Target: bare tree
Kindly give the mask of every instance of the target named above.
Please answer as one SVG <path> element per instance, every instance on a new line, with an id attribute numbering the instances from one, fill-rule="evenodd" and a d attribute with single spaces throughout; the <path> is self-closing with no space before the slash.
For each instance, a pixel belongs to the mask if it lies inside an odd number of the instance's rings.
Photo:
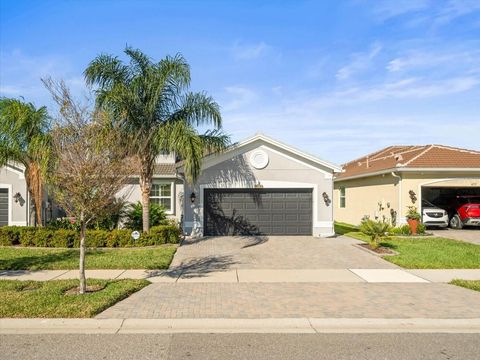
<path id="1" fill-rule="evenodd" d="M 86 245 L 85 240 L 87 224 L 96 218 L 103 216 L 110 210 L 115 199 L 122 188 L 127 185 L 129 177 L 133 174 L 134 166 L 134 159 L 128 156 L 128 150 L 121 145 L 120 136 L 107 113 L 101 110 L 93 109 L 74 100 L 64 83 L 48 79 L 42 80 L 59 106 L 59 113 L 52 131 L 52 159 L 48 179 L 52 189 L 55 200 L 69 215 L 75 217 L 80 226 L 80 279 L 79 294 L 86 293 L 85 260 Z"/>

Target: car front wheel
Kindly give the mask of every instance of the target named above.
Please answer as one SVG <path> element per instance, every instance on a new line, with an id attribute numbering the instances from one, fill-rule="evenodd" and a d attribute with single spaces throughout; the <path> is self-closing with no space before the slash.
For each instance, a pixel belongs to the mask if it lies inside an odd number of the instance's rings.
<path id="1" fill-rule="evenodd" d="M 455 215 L 451 218 L 450 223 L 450 227 L 456 229 L 461 229 L 463 228 L 463 224 L 459 216 L 460 215 Z"/>

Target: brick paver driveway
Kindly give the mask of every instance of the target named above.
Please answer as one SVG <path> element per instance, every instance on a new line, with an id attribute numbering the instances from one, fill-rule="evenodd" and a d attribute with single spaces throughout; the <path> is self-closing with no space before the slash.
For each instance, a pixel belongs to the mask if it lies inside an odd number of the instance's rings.
<path id="1" fill-rule="evenodd" d="M 197 272 L 200 276 L 203 272 L 219 271 L 233 269 L 317 269 L 376 268 L 396 268 L 396 266 L 352 245 L 359 241 L 347 237 L 327 238 L 317 238 L 306 236 L 272 236 L 268 237 L 214 237 L 197 240 L 186 240 L 178 249 L 170 268 L 174 270 L 183 271 L 193 275 Z"/>
<path id="2" fill-rule="evenodd" d="M 311 282 L 268 282 L 258 283 L 224 282 L 221 276 L 216 283 L 202 280 L 213 274 L 239 272 L 245 269 L 327 269 L 367 269 L 398 268 L 393 265 L 352 245 L 357 241 L 346 237 L 323 239 L 308 237 L 279 237 L 257 238 L 235 237 L 217 237 L 185 242 L 180 246 L 169 271 L 177 277 L 181 274 L 187 278 L 196 278 L 199 282 L 166 282 L 155 283 L 99 314 L 97 318 L 273 318 L 306 317 L 371 318 L 473 318 L 480 317 L 480 293 L 446 284 L 417 283 Z"/>
<path id="3" fill-rule="evenodd" d="M 459 240 L 476 244 L 480 245 L 480 227 L 472 227 L 470 228 L 465 228 L 461 230 L 452 229 L 432 230 L 431 232 L 436 236 Z"/>
<path id="4" fill-rule="evenodd" d="M 149 286 L 100 314 L 97 318 L 286 318 L 313 317 L 342 318 L 480 318 L 480 293 L 451 285 L 442 284 L 342 283 L 188 283 L 157 283 Z"/>

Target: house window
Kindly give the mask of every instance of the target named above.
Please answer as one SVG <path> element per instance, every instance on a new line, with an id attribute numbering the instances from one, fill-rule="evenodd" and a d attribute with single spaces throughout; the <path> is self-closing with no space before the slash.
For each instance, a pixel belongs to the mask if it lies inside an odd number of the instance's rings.
<path id="1" fill-rule="evenodd" d="M 340 189 L 340 208 L 345 208 L 346 202 L 345 189 L 346 188 L 342 187 Z"/>
<path id="2" fill-rule="evenodd" d="M 154 183 L 151 188 L 150 195 L 150 201 L 153 203 L 159 204 L 163 206 L 167 212 L 172 213 L 173 201 L 172 193 L 173 183 Z"/>

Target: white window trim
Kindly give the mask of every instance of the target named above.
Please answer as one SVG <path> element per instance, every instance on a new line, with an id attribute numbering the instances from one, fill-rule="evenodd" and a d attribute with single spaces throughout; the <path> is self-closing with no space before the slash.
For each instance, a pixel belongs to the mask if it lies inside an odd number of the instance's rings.
<path id="1" fill-rule="evenodd" d="M 12 185 L 10 184 L 0 184 L 0 188 L 6 188 L 8 191 L 8 207 L 9 205 L 8 214 L 8 226 L 10 226 L 12 225 L 13 207 L 13 202 Z"/>
<path id="2" fill-rule="evenodd" d="M 339 208 L 343 208 L 342 209 L 346 208 L 346 187 L 340 187 L 339 190 Z M 343 207 L 342 204 L 342 197 L 343 199 Z M 342 194 L 342 189 L 343 191 L 343 197 Z"/>
<path id="3" fill-rule="evenodd" d="M 165 213 L 169 215 L 173 215 L 175 212 L 174 204 L 175 194 L 174 182 L 160 181 L 156 181 L 154 180 L 152 184 L 153 185 L 163 185 L 170 184 L 170 210 L 166 210 Z M 149 195 L 150 199 L 155 198 L 159 199 L 164 198 L 169 198 L 166 196 L 150 196 Z"/>

